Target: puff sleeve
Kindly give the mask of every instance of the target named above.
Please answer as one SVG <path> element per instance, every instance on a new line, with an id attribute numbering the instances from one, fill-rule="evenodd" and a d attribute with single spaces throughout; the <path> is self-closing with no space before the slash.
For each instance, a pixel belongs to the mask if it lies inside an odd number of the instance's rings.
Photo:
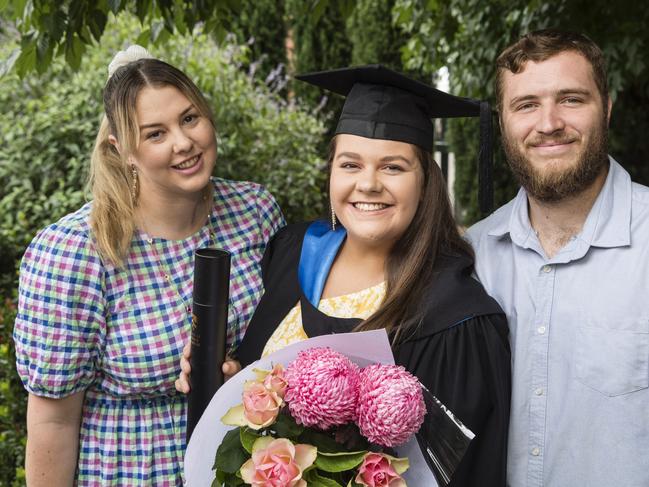
<path id="1" fill-rule="evenodd" d="M 94 381 L 99 366 L 102 337 L 105 331 L 105 310 L 103 267 L 87 232 L 63 220 L 46 228 L 37 235 L 28 247 L 22 259 L 20 270 L 18 311 L 14 328 L 14 339 L 16 351 L 18 373 L 27 391 L 36 395 L 54 398 L 61 398 L 88 388 Z"/>

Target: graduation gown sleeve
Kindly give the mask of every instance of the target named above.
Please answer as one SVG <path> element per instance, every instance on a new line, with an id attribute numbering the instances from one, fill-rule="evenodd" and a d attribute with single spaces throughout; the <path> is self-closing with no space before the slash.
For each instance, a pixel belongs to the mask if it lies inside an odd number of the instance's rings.
<path id="1" fill-rule="evenodd" d="M 279 230 L 269 243 L 265 251 L 262 261 L 262 274 L 264 289 L 264 293 L 252 317 L 242 341 L 237 349 L 232 355 L 244 367 L 260 358 L 267 341 L 284 318 L 300 299 L 300 289 L 298 279 L 298 266 L 302 245 L 302 238 L 310 223 L 301 223 L 286 226 Z"/>
<path id="2" fill-rule="evenodd" d="M 442 331 L 403 343 L 395 352 L 395 361 L 409 370 L 476 435 L 469 447 L 450 483 L 450 487 L 505 487 L 506 477 L 507 437 L 511 380 L 507 324 L 503 314 L 490 314 L 471 318 Z"/>

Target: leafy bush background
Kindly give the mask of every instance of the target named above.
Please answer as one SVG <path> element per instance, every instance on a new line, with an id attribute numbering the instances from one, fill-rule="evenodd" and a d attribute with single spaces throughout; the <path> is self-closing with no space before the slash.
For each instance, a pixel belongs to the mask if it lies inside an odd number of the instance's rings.
<path id="1" fill-rule="evenodd" d="M 106 66 L 115 52 L 136 41 L 141 29 L 139 22 L 124 14 L 103 36 L 101 45 L 89 49 L 78 72 L 72 73 L 59 58 L 42 78 L 31 76 L 21 80 L 14 76 L 0 78 L 1 133 L 0 154 L 0 288 L 4 296 L 0 302 L 0 477 L 0 485 L 23 485 L 25 394 L 15 372 L 13 343 L 11 339 L 15 310 L 16 267 L 25 247 L 39 229 L 82 205 L 88 196 L 84 191 L 89 158 L 101 115 L 101 91 L 106 78 Z M 276 197 L 289 221 L 307 220 L 323 213 L 322 193 L 325 179 L 323 158 L 316 151 L 325 128 L 321 122 L 294 102 L 289 103 L 262 84 L 247 76 L 240 66 L 251 61 L 249 48 L 226 43 L 220 48 L 210 38 L 198 32 L 191 36 L 169 38 L 165 44 L 152 49 L 153 54 L 178 66 L 190 75 L 207 96 L 216 115 L 219 147 L 216 175 L 228 178 L 253 180 L 264 184 Z M 0 56 L 6 56 L 12 47 L 10 42 L 2 41 Z"/>

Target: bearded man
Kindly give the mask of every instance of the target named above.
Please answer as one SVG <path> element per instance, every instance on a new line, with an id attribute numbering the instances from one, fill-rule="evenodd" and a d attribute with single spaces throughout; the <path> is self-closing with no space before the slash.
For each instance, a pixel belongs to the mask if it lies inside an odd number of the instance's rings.
<path id="1" fill-rule="evenodd" d="M 578 34 L 546 30 L 530 33 L 505 50 L 497 59 L 496 96 L 504 148 L 511 168 L 522 186 L 515 198 L 486 219 L 473 226 L 468 233 L 477 253 L 476 273 L 488 292 L 498 301 L 508 315 L 513 363 L 513 383 L 508 452 L 508 484 L 512 487 L 571 486 L 649 486 L 649 472 L 645 460 L 649 450 L 649 188 L 633 183 L 628 173 L 607 152 L 607 135 L 611 106 L 602 51 L 589 39 Z"/>

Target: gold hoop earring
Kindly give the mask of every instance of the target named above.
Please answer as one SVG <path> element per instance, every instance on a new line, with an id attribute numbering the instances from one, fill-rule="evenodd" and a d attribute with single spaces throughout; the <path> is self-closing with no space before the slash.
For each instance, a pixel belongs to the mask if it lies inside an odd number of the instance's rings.
<path id="1" fill-rule="evenodd" d="M 137 205 L 137 201 L 139 193 L 139 186 L 138 175 L 136 167 L 134 164 L 131 164 L 131 194 L 134 207 Z"/>
<path id="2" fill-rule="evenodd" d="M 336 216 L 332 205 L 331 207 L 331 230 L 334 231 L 336 230 L 337 221 Z"/>

